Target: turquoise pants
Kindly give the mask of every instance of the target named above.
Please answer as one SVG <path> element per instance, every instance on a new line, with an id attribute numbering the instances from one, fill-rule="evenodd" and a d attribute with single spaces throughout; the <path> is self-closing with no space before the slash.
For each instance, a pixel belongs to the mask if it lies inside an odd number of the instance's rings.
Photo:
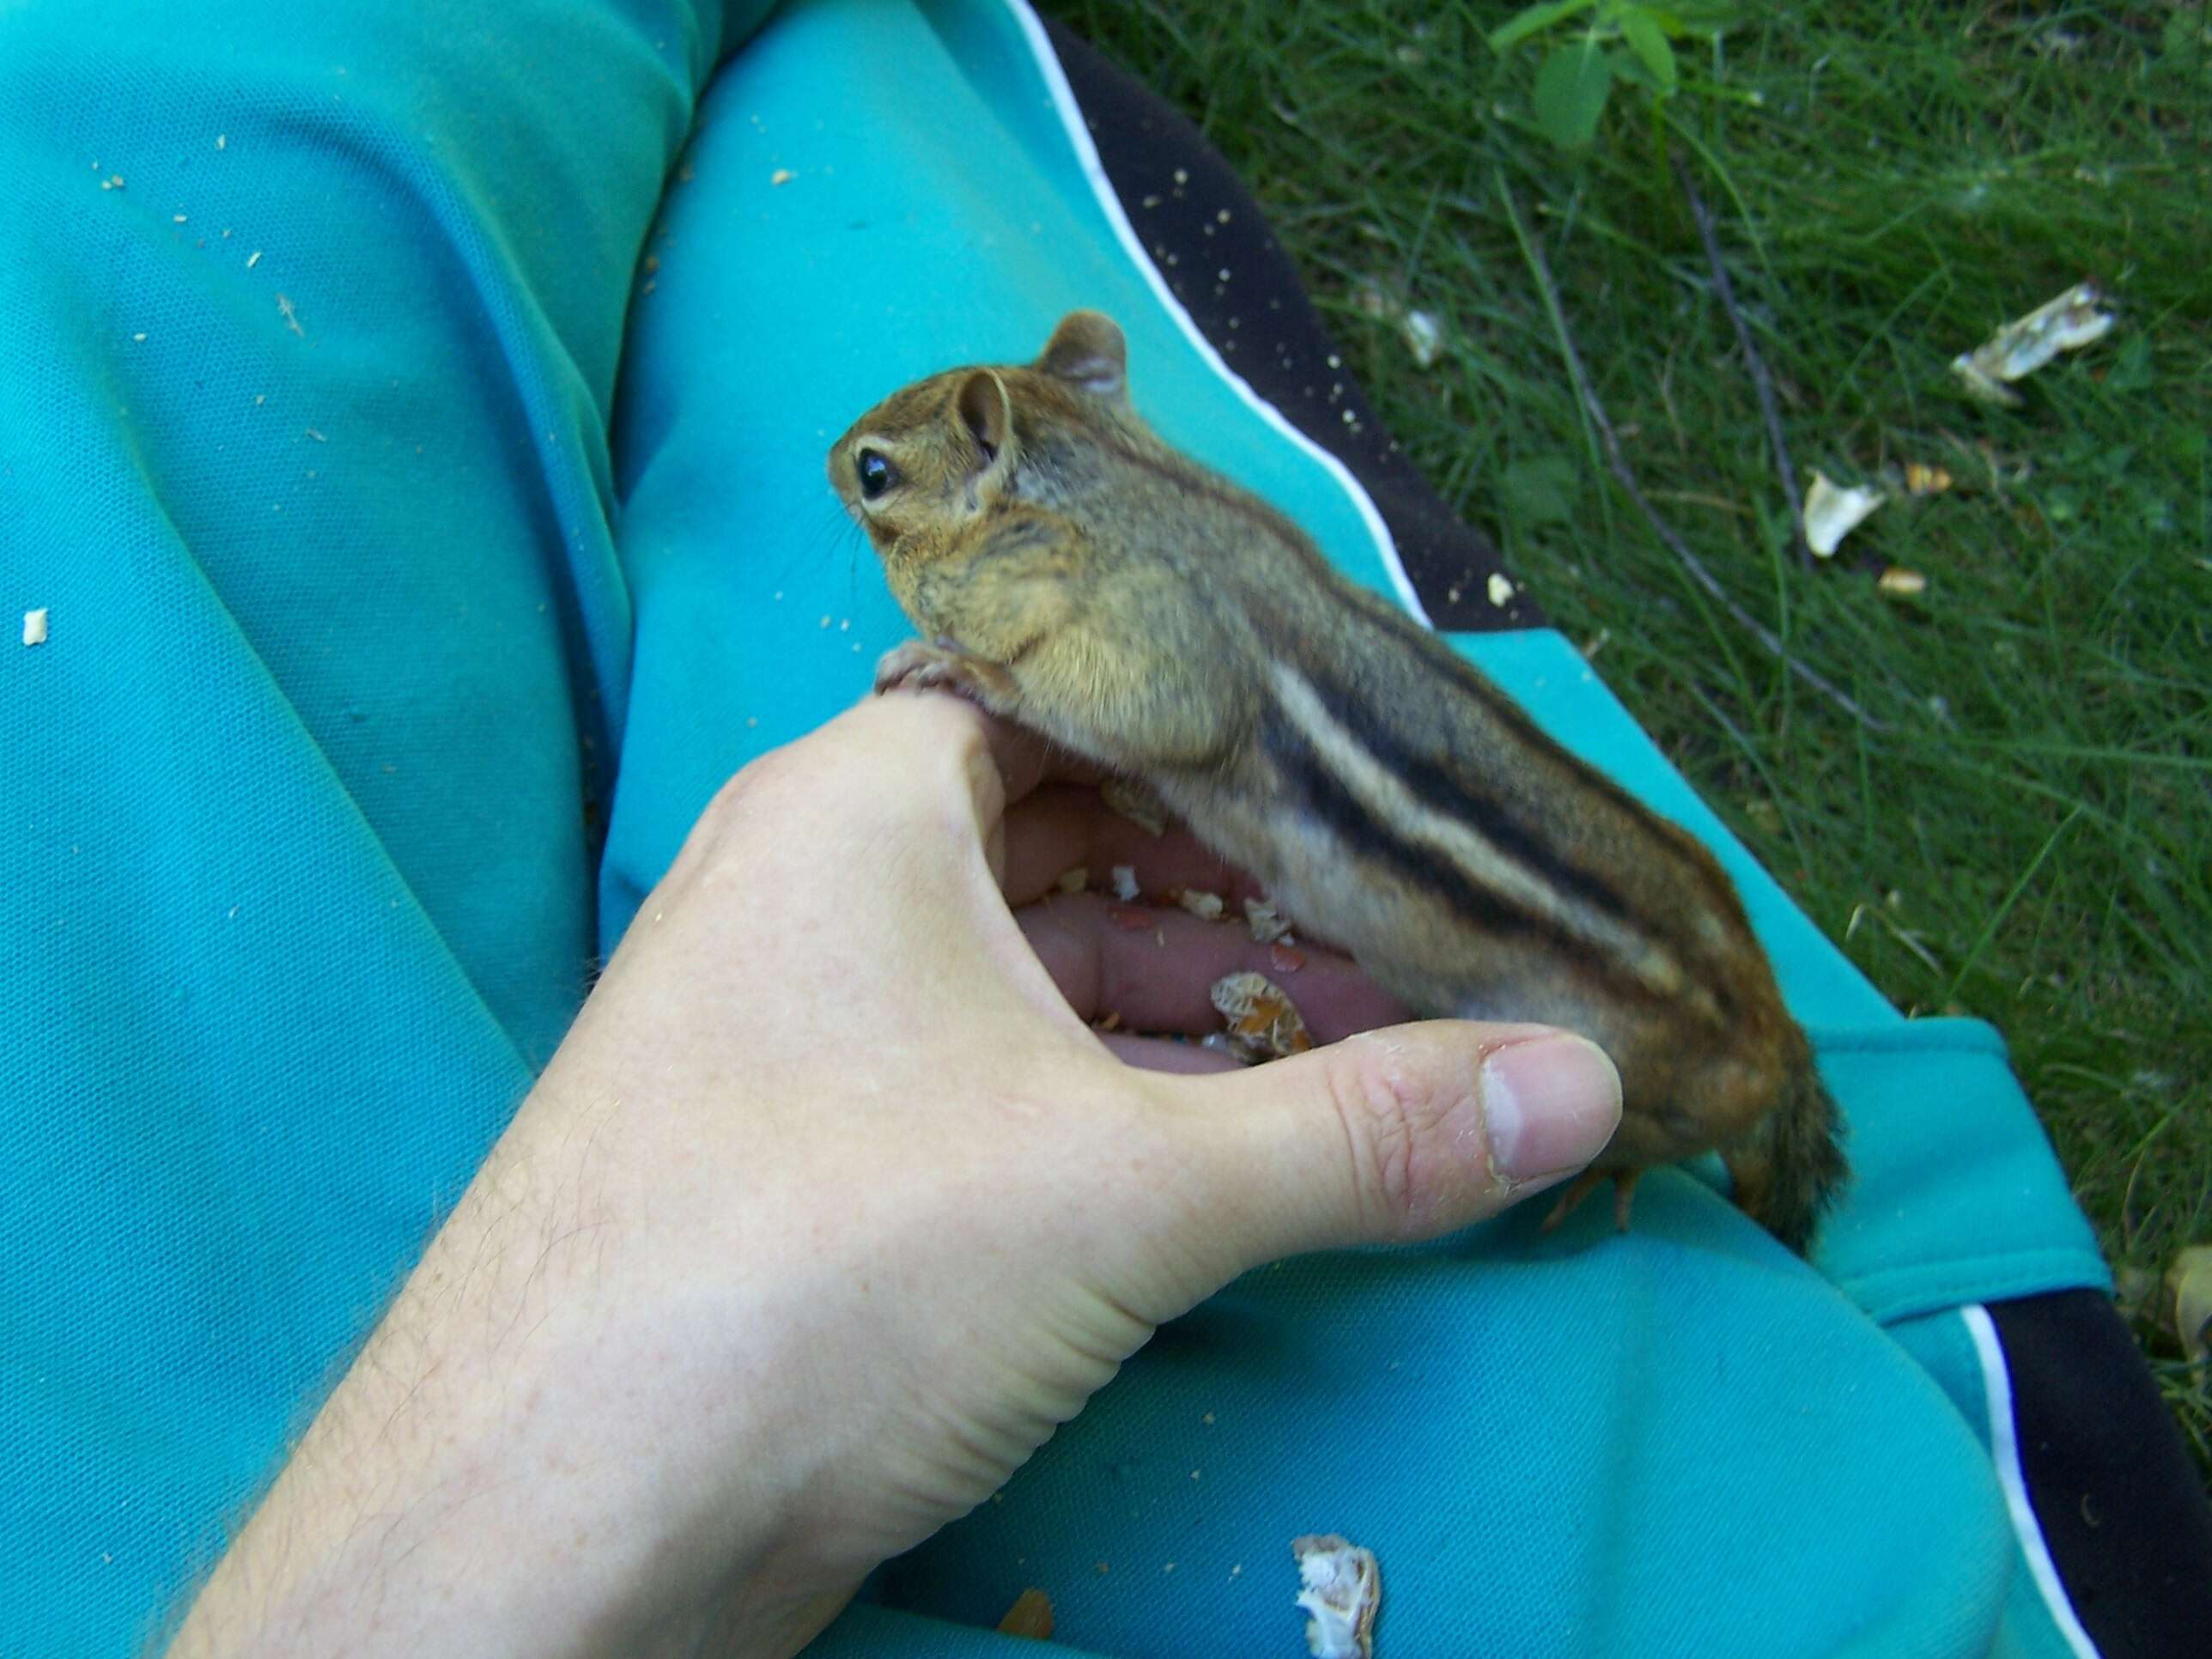
<path id="1" fill-rule="evenodd" d="M 1115 225 L 1026 10 L 1001 0 L 810 0 L 776 10 L 660 0 L 509 0 L 501 4 L 48 0 L 0 10 L 0 154 L 11 228 L 0 269 L 0 1651 L 125 1656 L 210 1559 L 493 1142 L 702 805 L 731 772 L 857 697 L 903 624 L 822 480 L 826 441 L 890 387 L 957 361 L 1027 357 L 1066 307 L 1100 307 L 1126 325 L 1139 404 L 1167 434 L 1291 510 L 1353 576 L 1393 592 L 1389 552 L 1355 494 L 1216 372 Z M 985 1629 L 1026 1584 L 1051 1593 L 1067 1651 L 1183 1656 L 1297 1652 L 1289 1539 L 1340 1530 L 1382 1559 L 1388 1656 L 2063 1653 L 1993 1472 L 1972 1304 L 2104 1280 L 2104 1267 L 1991 1031 L 1968 1022 L 1899 1019 L 1750 862 L 1559 637 L 1539 631 L 1464 642 L 1548 727 L 1717 845 L 1737 876 L 1850 1121 L 1858 1183 L 1809 1267 L 1748 1225 L 1694 1167 L 1650 1179 L 1625 1238 L 1595 1206 L 1551 1237 L 1519 1212 L 1430 1247 L 1300 1260 L 1251 1275 L 1167 1330 L 994 1502 L 888 1570 L 817 1646 L 826 1655 L 969 1656 L 1003 1650 Z M 46 612 L 44 643 L 15 644 L 15 611 Z"/>

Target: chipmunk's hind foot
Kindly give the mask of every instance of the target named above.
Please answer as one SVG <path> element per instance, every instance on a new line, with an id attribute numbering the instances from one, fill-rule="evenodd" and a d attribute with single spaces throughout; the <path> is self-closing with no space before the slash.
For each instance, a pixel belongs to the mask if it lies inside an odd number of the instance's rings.
<path id="1" fill-rule="evenodd" d="M 1614 1184 L 1614 1213 L 1617 1230 L 1624 1234 L 1629 1231 L 1633 1194 L 1643 1172 L 1639 1170 L 1617 1171 L 1588 1169 L 1567 1187 L 1540 1226 L 1547 1232 L 1553 1231 L 1601 1183 L 1610 1179 Z"/>

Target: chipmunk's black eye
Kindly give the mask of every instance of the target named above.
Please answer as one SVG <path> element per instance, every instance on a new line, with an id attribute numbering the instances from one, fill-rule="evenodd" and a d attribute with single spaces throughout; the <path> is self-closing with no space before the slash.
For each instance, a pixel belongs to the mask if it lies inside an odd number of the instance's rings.
<path id="1" fill-rule="evenodd" d="M 872 449 L 862 449 L 856 457 L 856 470 L 863 497 L 872 501 L 899 482 L 899 474 L 890 462 L 878 452 Z"/>

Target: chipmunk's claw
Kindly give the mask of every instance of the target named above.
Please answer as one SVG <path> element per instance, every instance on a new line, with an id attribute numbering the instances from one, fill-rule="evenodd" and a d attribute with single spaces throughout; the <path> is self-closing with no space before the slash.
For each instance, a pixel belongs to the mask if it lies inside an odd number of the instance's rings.
<path id="1" fill-rule="evenodd" d="M 1000 710 L 1009 699 L 1013 689 L 1010 676 L 996 665 L 964 654 L 948 644 L 908 641 L 884 653 L 877 665 L 874 690 L 878 696 L 898 690 L 943 690 L 963 696 L 988 709 Z"/>
<path id="2" fill-rule="evenodd" d="M 1643 1173 L 1639 1169 L 1616 1172 L 1591 1168 L 1586 1170 L 1567 1187 L 1540 1226 L 1542 1231 L 1553 1231 L 1598 1185 L 1609 1179 L 1614 1182 L 1614 1210 L 1617 1230 L 1623 1233 L 1628 1232 L 1634 1189 Z"/>
<path id="3" fill-rule="evenodd" d="M 899 690 L 925 690 L 957 682 L 963 675 L 964 659 L 957 653 L 945 647 L 909 640 L 884 653 L 877 664 L 874 682 L 875 694 L 883 695 Z"/>

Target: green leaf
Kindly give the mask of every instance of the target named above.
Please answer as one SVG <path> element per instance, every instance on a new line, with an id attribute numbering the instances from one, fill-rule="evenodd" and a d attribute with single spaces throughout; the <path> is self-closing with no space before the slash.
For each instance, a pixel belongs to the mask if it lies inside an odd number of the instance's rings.
<path id="1" fill-rule="evenodd" d="M 1731 26 L 1735 20 L 1735 7 L 1732 0 L 1671 0 L 1666 10 L 1690 30 L 1707 32 Z"/>
<path id="2" fill-rule="evenodd" d="M 1666 95 L 1667 89 L 1662 87 L 1650 70 L 1631 52 L 1617 49 L 1608 51 L 1607 54 L 1613 76 L 1616 82 L 1643 88 L 1656 100 Z"/>
<path id="3" fill-rule="evenodd" d="M 1701 4 L 1698 0 L 1674 0 L 1668 5 L 1643 5 L 1635 9 L 1644 10 L 1670 40 L 1693 35 L 1711 38 L 1723 32 L 1734 21 L 1732 6 L 1726 3 Z"/>
<path id="4" fill-rule="evenodd" d="M 1595 134 L 1609 93 L 1613 70 L 1604 54 L 1584 42 L 1553 48 L 1539 70 L 1532 94 L 1538 128 L 1552 141 L 1564 149 L 1587 145 Z"/>
<path id="5" fill-rule="evenodd" d="M 1663 91 L 1671 93 L 1675 88 L 1677 78 L 1674 52 L 1658 22 L 1641 7 L 1625 7 L 1618 19 L 1621 33 L 1639 61 L 1648 69 Z"/>
<path id="6" fill-rule="evenodd" d="M 2179 60 L 2185 57 L 2193 64 L 2201 67 L 2208 44 L 2212 44 L 2212 25 L 2209 25 L 2201 9 L 2195 13 L 2177 9 L 2164 24 L 2161 38 L 2161 55 Z"/>
<path id="7" fill-rule="evenodd" d="M 1488 43 L 1493 52 L 1501 55 L 1554 23 L 1593 6 L 1596 0 L 1551 0 L 1547 3 L 1528 6 L 1487 37 Z"/>

